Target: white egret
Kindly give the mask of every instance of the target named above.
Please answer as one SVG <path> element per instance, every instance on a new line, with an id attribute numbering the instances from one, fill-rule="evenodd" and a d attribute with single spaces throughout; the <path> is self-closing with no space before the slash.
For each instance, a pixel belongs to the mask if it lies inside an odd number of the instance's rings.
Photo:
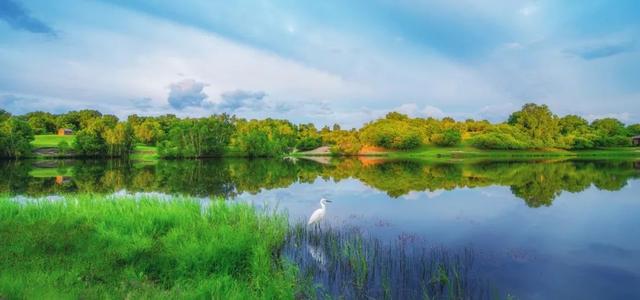
<path id="1" fill-rule="evenodd" d="M 330 203 L 331 201 L 324 198 L 321 198 L 320 202 L 321 208 L 318 209 L 314 211 L 310 218 L 309 217 L 308 225 L 310 225 L 319 221 L 324 217 L 326 209 L 326 203 Z"/>

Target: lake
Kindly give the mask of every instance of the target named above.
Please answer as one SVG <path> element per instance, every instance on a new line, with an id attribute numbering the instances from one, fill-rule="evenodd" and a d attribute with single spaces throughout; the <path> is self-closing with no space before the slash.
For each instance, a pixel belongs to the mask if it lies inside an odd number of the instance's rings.
<path id="1" fill-rule="evenodd" d="M 473 249 L 475 270 L 496 289 L 523 299 L 636 299 L 640 298 L 640 170 L 640 161 L 626 160 L 455 161 L 432 162 L 399 160 L 392 161 L 375 158 L 329 160 L 325 158 L 299 159 L 245 159 L 168 161 L 160 161 L 154 164 L 133 163 L 125 161 L 1 161 L 0 192 L 21 197 L 39 197 L 72 193 L 147 193 L 180 194 L 202 197 L 218 196 L 241 202 L 251 202 L 258 206 L 288 212 L 292 223 L 304 222 L 319 205 L 320 197 L 331 199 L 321 226 L 337 228 L 357 228 L 367 235 L 388 243 L 408 239 L 425 247 L 443 247 L 447 249 Z"/>

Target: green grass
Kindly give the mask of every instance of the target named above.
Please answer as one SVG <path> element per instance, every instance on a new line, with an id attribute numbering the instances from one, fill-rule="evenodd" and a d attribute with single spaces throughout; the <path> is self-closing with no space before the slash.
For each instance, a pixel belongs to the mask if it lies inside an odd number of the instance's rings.
<path id="1" fill-rule="evenodd" d="M 568 150 L 551 148 L 528 150 L 489 150 L 476 148 L 464 143 L 460 145 L 449 147 L 442 147 L 431 145 L 426 145 L 410 150 L 389 150 L 388 152 L 372 154 L 365 156 L 372 156 L 385 157 L 397 159 L 408 159 L 435 160 L 443 158 L 447 159 L 472 159 L 476 158 L 481 159 L 509 159 L 554 158 L 579 158 L 598 157 L 598 158 L 640 156 L 640 147 L 616 147 L 586 150 Z M 296 157 L 305 156 L 304 154 L 298 153 L 293 153 L 289 156 Z M 317 154 L 313 156 L 335 156 L 332 154 Z"/>
<path id="2" fill-rule="evenodd" d="M 283 262 L 278 253 L 284 243 L 287 230 L 287 219 L 281 215 L 256 212 L 252 206 L 237 204 L 229 205 L 222 201 L 212 201 L 208 207 L 203 209 L 198 201 L 190 198 L 174 198 L 170 201 L 154 199 L 107 198 L 103 196 L 84 195 L 67 197 L 59 201 L 43 200 L 29 201 L 0 197 L 0 299 L 181 299 L 294 299 L 296 276 L 295 268 Z"/>
<path id="3" fill-rule="evenodd" d="M 73 175 L 72 168 L 35 168 L 29 171 L 29 176 L 39 178 L 44 178 L 60 176 L 71 176 Z"/>
<path id="4" fill-rule="evenodd" d="M 152 162 L 156 161 L 160 158 L 159 157 L 157 153 L 157 147 L 153 146 L 149 146 L 141 144 L 137 144 L 139 145 L 136 145 L 133 152 L 130 157 L 133 160 L 137 161 Z"/>
<path id="5" fill-rule="evenodd" d="M 537 150 L 485 150 L 463 145 L 447 147 L 424 146 L 414 150 L 406 151 L 396 151 L 388 153 L 387 156 L 393 158 L 420 158 L 424 159 L 443 158 L 525 158 L 580 157 L 605 157 L 628 156 L 640 156 L 640 148 L 625 147 L 597 149 L 591 150 L 567 150 L 550 148 Z"/>
<path id="6" fill-rule="evenodd" d="M 62 136 L 54 135 L 36 135 L 34 140 L 32 144 L 34 148 L 42 148 L 57 147 L 61 141 L 66 141 L 70 146 L 74 142 L 75 136 L 71 135 Z"/>

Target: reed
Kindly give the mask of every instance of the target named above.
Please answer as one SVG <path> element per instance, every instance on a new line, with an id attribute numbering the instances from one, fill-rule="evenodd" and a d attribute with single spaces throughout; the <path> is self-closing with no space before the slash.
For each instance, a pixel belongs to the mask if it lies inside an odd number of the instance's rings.
<path id="1" fill-rule="evenodd" d="M 309 227 L 301 223 L 291 227 L 284 250 L 284 256 L 298 266 L 300 274 L 304 274 L 314 282 L 315 289 L 307 290 L 304 297 L 324 299 L 328 294 L 333 298 L 360 299 L 495 299 L 486 282 L 474 269 L 475 254 L 470 248 L 454 251 L 439 247 L 427 248 L 412 236 L 402 235 L 394 242 L 386 243 L 365 234 L 357 228 Z"/>

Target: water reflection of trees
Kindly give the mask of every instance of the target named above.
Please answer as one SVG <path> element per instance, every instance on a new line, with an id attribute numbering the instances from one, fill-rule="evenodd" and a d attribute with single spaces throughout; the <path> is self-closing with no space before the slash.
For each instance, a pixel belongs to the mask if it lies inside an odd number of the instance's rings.
<path id="1" fill-rule="evenodd" d="M 549 206 L 555 198 L 563 192 L 580 192 L 593 185 L 601 190 L 616 191 L 624 187 L 629 179 L 640 177 L 640 171 L 634 167 L 634 161 L 584 161 L 536 162 L 427 163 L 415 161 L 397 161 L 366 163 L 353 159 L 336 161 L 330 164 L 321 164 L 310 161 L 300 160 L 295 163 L 270 159 L 229 159 L 225 160 L 199 160 L 161 161 L 156 164 L 147 165 L 115 160 L 101 161 L 70 161 L 47 164 L 48 169 L 55 168 L 59 174 L 72 174 L 62 180 L 49 176 L 38 176 L 41 162 L 33 161 L 15 161 L 3 162 L 0 166 L 3 175 L 0 179 L 0 193 L 36 195 L 79 192 L 108 193 L 123 189 L 131 191 L 154 191 L 202 196 L 214 196 L 231 197 L 246 192 L 255 194 L 265 189 L 284 188 L 296 183 L 311 183 L 319 178 L 338 181 L 348 178 L 354 178 L 373 188 L 384 191 L 391 197 L 398 197 L 413 191 L 449 190 L 466 187 L 471 188 L 493 185 L 508 186 L 514 195 L 524 200 L 530 207 Z"/>

